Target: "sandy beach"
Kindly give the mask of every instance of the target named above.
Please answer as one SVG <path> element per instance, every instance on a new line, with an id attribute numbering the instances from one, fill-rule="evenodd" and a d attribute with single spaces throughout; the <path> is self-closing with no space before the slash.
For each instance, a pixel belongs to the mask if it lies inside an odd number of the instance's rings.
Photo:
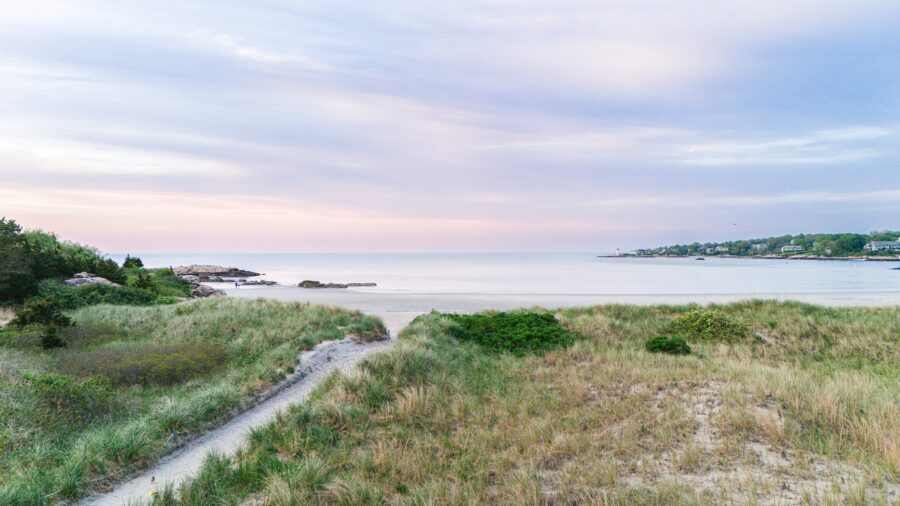
<path id="1" fill-rule="evenodd" d="M 697 303 L 703 305 L 754 299 L 763 299 L 784 301 L 791 300 L 827 306 L 900 306 L 900 291 L 871 292 L 785 293 L 685 294 L 673 294 L 620 295 L 608 294 L 586 295 L 542 294 L 416 293 L 375 293 L 352 290 L 332 289 L 312 290 L 286 286 L 235 287 L 231 285 L 214 283 L 210 285 L 225 290 L 228 296 L 246 298 L 262 297 L 285 301 L 300 301 L 335 305 L 374 313 L 395 312 L 421 312 L 433 310 L 456 312 L 473 312 L 488 309 L 506 310 L 517 308 L 538 306 L 548 308 L 586 306 L 601 304 L 635 304 L 640 305 Z"/>

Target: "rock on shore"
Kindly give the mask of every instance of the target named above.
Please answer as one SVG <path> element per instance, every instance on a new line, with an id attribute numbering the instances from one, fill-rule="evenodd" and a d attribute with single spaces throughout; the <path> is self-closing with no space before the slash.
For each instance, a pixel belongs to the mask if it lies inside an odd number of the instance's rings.
<path id="1" fill-rule="evenodd" d="M 201 280 L 214 280 L 219 281 L 223 278 L 231 278 L 254 277 L 262 274 L 233 267 L 226 267 L 215 265 L 198 265 L 181 266 L 172 268 L 177 276 L 196 276 Z"/>
<path id="2" fill-rule="evenodd" d="M 258 285 L 265 286 L 272 286 L 277 285 L 277 281 L 263 280 L 252 280 L 248 281 L 244 280 L 239 282 L 241 286 L 247 285 L 245 286 L 254 286 Z"/>
<path id="3" fill-rule="evenodd" d="M 197 298 L 201 298 L 215 296 L 225 296 L 226 294 L 224 291 L 210 287 L 206 285 L 201 284 L 197 284 L 192 286 L 191 292 L 191 296 Z"/>
<path id="4" fill-rule="evenodd" d="M 119 287 L 120 285 L 105 278 L 97 276 L 93 274 L 85 272 L 75 274 L 72 278 L 64 280 L 63 284 L 70 286 L 82 286 L 86 285 L 99 284 Z"/>
<path id="5" fill-rule="evenodd" d="M 324 283 L 312 280 L 304 280 L 297 286 L 301 288 L 314 289 L 335 288 L 342 289 L 354 287 L 373 287 L 378 285 L 375 283 Z"/>

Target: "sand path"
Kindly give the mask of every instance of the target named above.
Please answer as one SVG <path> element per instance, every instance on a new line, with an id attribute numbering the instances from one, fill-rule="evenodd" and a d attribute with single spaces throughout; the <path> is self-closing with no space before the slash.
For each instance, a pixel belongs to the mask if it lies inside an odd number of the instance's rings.
<path id="1" fill-rule="evenodd" d="M 167 483 L 178 484 L 199 470 L 207 454 L 214 452 L 231 455 L 245 442 L 247 435 L 252 428 L 262 426 L 273 420 L 277 412 L 286 410 L 289 405 L 302 401 L 326 378 L 335 370 L 348 371 L 366 356 L 390 348 L 399 331 L 419 313 L 415 312 L 380 312 L 372 314 L 382 318 L 392 339 L 370 343 L 358 343 L 348 339 L 321 343 L 312 350 L 301 353 L 299 367 L 276 394 L 230 420 L 226 423 L 165 456 L 151 468 L 134 477 L 115 486 L 110 492 L 88 496 L 80 504 L 87 506 L 117 506 L 142 503 L 151 491 L 160 489 Z"/>

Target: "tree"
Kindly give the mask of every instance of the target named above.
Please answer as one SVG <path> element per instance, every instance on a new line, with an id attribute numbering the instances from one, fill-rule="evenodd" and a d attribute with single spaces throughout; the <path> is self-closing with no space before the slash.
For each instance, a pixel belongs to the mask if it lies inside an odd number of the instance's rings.
<path id="1" fill-rule="evenodd" d="M 131 257 L 130 254 L 126 254 L 126 257 L 122 265 L 122 267 L 126 269 L 137 268 L 143 268 L 144 265 L 141 259 L 137 257 Z"/>
<path id="2" fill-rule="evenodd" d="M 20 302 L 36 291 L 38 280 L 32 271 L 27 242 L 22 234 L 22 228 L 13 220 L 2 217 L 0 221 L 0 302 Z"/>
<path id="3" fill-rule="evenodd" d="M 63 307 L 59 300 L 52 297 L 35 297 L 28 300 L 25 304 L 22 309 L 17 312 L 14 318 L 10 323 L 20 327 L 33 324 L 38 324 L 59 327 L 63 327 L 72 325 L 72 320 L 63 313 Z"/>
<path id="4" fill-rule="evenodd" d="M 835 242 L 835 253 L 840 254 L 845 254 L 858 253 L 863 251 L 867 240 L 867 236 L 859 234 L 841 234 Z"/>
<path id="5" fill-rule="evenodd" d="M 97 249 L 69 242 L 60 242 L 56 235 L 38 230 L 25 231 L 13 219 L 0 218 L 0 303 L 10 304 L 19 304 L 38 293 L 39 284 L 42 280 L 64 278 L 83 271 L 92 273 L 120 284 L 126 283 L 126 275 L 116 262 L 103 256 Z"/>

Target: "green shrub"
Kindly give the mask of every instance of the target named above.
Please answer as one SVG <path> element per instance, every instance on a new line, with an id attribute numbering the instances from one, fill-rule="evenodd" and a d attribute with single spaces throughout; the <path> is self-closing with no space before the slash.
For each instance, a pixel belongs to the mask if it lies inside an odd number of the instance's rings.
<path id="1" fill-rule="evenodd" d="M 110 285 L 96 284 L 85 285 L 77 287 L 68 286 L 52 280 L 48 280 L 41 283 L 39 291 L 40 296 L 55 301 L 63 310 L 73 310 L 81 307 L 98 304 L 129 305 L 151 305 L 156 303 L 156 296 L 148 291 L 142 289 L 130 287 L 118 287 Z"/>
<path id="2" fill-rule="evenodd" d="M 180 301 L 176 296 L 171 296 L 165 295 L 167 296 L 159 296 L 156 300 L 156 304 L 163 305 L 174 304 Z"/>
<path id="3" fill-rule="evenodd" d="M 109 413 L 114 399 L 114 392 L 108 380 L 100 377 L 92 377 L 80 379 L 65 375 L 53 373 L 34 374 L 24 373 L 21 378 L 29 383 L 30 391 L 36 400 L 34 420 L 46 427 L 80 427 Z"/>
<path id="4" fill-rule="evenodd" d="M 737 341 L 747 336 L 749 331 L 748 327 L 741 321 L 730 317 L 716 309 L 694 309 L 678 317 L 668 325 L 667 330 L 672 334 L 685 337 L 688 341 L 708 341 L 731 342 Z"/>
<path id="5" fill-rule="evenodd" d="M 11 219 L 0 218 L 0 302 L 19 304 L 38 293 L 40 281 L 48 279 L 61 279 L 83 271 L 90 272 L 118 283 L 125 283 L 125 274 L 115 261 L 105 257 L 97 250 L 91 247 L 69 242 L 62 242 L 53 234 L 38 230 L 24 231 L 20 225 Z"/>
<path id="6" fill-rule="evenodd" d="M 657 353 L 664 353 L 678 355 L 685 355 L 691 353 L 691 349 L 685 340 L 679 337 L 657 336 L 646 341 L 645 344 L 646 349 L 650 352 Z"/>
<path id="7" fill-rule="evenodd" d="M 58 336 L 58 327 L 50 325 L 46 327 L 41 337 L 41 346 L 45 349 L 49 349 L 65 347 L 66 343 Z"/>
<path id="8" fill-rule="evenodd" d="M 155 271 L 153 278 L 156 284 L 156 288 L 158 296 L 185 297 L 190 297 L 191 291 L 191 284 L 173 274 L 166 274 L 165 271 L 171 272 L 171 268 L 166 268 Z"/>
<path id="9" fill-rule="evenodd" d="M 87 285 L 76 288 L 80 300 L 79 307 L 100 304 L 127 305 L 151 305 L 155 303 L 156 297 L 153 293 L 139 288 L 127 287 L 117 287 L 108 285 L 96 284 L 91 285 Z"/>
<path id="10" fill-rule="evenodd" d="M 146 343 L 113 348 L 106 348 L 87 351 L 66 353 L 60 357 L 59 368 L 68 374 L 82 377 L 101 376 L 116 385 L 169 385 L 181 383 L 210 373 L 219 367 L 225 360 L 227 356 L 223 346 L 212 343 L 189 343 L 161 344 Z"/>
<path id="11" fill-rule="evenodd" d="M 63 313 L 63 307 L 58 300 L 47 297 L 36 297 L 28 300 L 22 309 L 17 312 L 11 324 L 20 327 L 33 324 L 56 326 L 68 326 L 72 324 L 71 319 Z"/>
<path id="12" fill-rule="evenodd" d="M 575 340 L 574 334 L 561 327 L 553 314 L 529 312 L 498 312 L 500 313 L 464 315 L 446 314 L 454 323 L 450 328 L 451 335 L 461 341 L 475 342 L 488 350 L 496 352 L 506 351 L 518 355 L 544 351 L 557 348 L 570 346 Z"/>
<path id="13" fill-rule="evenodd" d="M 157 294 L 158 288 L 156 279 L 145 270 L 143 269 L 133 269 L 134 272 L 127 277 L 127 286 L 147 291 L 153 294 Z"/>
<path id="14" fill-rule="evenodd" d="M 122 264 L 122 268 L 126 269 L 139 268 L 143 268 L 144 265 L 141 259 L 137 257 L 131 257 L 130 254 L 126 254 L 126 257 Z"/>

